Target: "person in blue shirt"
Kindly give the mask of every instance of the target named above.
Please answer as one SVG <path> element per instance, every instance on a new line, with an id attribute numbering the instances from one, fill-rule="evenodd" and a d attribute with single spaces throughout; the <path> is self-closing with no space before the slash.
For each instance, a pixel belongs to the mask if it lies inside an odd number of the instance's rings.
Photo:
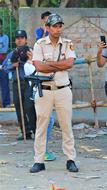
<path id="1" fill-rule="evenodd" d="M 0 21 L 0 84 L 2 99 L 2 106 L 5 107 L 10 107 L 10 96 L 9 81 L 8 74 L 3 71 L 2 68 L 2 64 L 6 56 L 8 49 L 9 43 L 9 39 L 7 35 L 3 33 L 2 27 L 3 25 L 1 18 Z"/>
<path id="2" fill-rule="evenodd" d="M 18 49 L 26 45 L 26 47 L 29 47 L 25 44 L 27 44 L 27 36 L 26 31 L 22 30 L 17 30 L 15 33 L 15 39 L 16 49 L 15 49 L 9 53 L 3 63 L 2 68 L 6 73 L 12 72 L 13 84 L 13 99 L 16 110 L 18 121 L 21 131 L 22 135 L 17 138 L 17 140 L 22 140 L 24 139 L 22 127 L 22 120 L 21 116 L 19 100 L 18 89 L 18 85 L 16 71 L 16 67 L 18 67 L 20 83 L 21 91 L 22 103 L 24 115 L 25 127 L 26 135 L 26 139 L 32 139 L 32 131 L 35 135 L 36 127 L 36 114 L 34 106 L 34 102 L 31 100 L 30 99 L 31 94 L 29 84 L 25 79 L 24 65 L 26 61 L 25 59 L 22 60 L 21 56 L 23 52 L 20 54 L 17 53 Z M 16 60 L 16 61 L 13 60 L 17 59 Z"/>
<path id="3" fill-rule="evenodd" d="M 51 13 L 48 11 L 47 11 L 41 14 L 41 26 L 39 28 L 35 29 L 35 35 L 36 41 L 46 36 L 48 36 L 48 31 L 46 31 L 45 23 L 48 17 Z M 50 120 L 48 125 L 47 134 L 46 146 L 45 159 L 44 157 L 45 161 L 52 161 L 56 159 L 55 154 L 51 152 L 48 151 L 48 142 L 50 138 L 51 133 L 54 123 L 54 117 L 53 112 L 50 117 Z"/>
<path id="4" fill-rule="evenodd" d="M 100 42 L 98 46 L 97 59 L 97 64 L 99 68 L 104 67 L 106 65 L 107 61 L 107 46 L 103 41 L 101 42 Z M 107 67 L 105 67 L 105 93 L 107 97 Z"/>
<path id="5" fill-rule="evenodd" d="M 46 31 L 45 23 L 48 17 L 51 13 L 48 11 L 47 11 L 41 14 L 41 26 L 40 27 L 35 29 L 34 33 L 36 40 L 36 41 L 48 35 L 48 31 Z"/>

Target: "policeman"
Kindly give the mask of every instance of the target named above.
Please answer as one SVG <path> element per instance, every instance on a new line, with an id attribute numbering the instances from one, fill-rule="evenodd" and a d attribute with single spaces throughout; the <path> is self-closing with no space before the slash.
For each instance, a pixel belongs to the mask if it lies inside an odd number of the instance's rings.
<path id="1" fill-rule="evenodd" d="M 30 91 L 29 84 L 24 78 L 25 74 L 24 69 L 24 65 L 26 61 L 22 61 L 20 56 L 23 55 L 23 51 L 22 50 L 21 55 L 17 55 L 17 51 L 16 51 L 19 47 L 19 51 L 25 45 L 27 44 L 27 36 L 26 31 L 22 30 L 17 30 L 15 33 L 15 43 L 17 47 L 17 48 L 8 54 L 3 64 L 3 67 L 4 71 L 8 73 L 10 71 L 12 71 L 13 85 L 13 98 L 16 110 L 16 112 L 22 135 L 17 138 L 17 140 L 22 140 L 24 139 L 23 135 L 22 124 L 22 120 L 21 116 L 19 100 L 18 91 L 18 87 L 16 71 L 16 67 L 18 67 L 19 72 L 19 76 L 21 89 L 22 102 L 23 108 L 25 125 L 26 135 L 26 139 L 31 139 L 32 137 L 31 129 L 35 135 L 36 125 L 36 115 L 35 111 L 34 104 L 29 98 L 31 94 Z M 12 60 L 16 59 L 16 61 L 14 61 Z M 10 59 L 12 62 L 9 62 Z"/>
<path id="2" fill-rule="evenodd" d="M 42 82 L 43 97 L 39 97 L 38 92 L 35 97 L 35 105 L 37 113 L 37 128 L 34 146 L 35 155 L 34 158 L 35 163 L 30 170 L 31 173 L 41 172 L 39 171 L 45 170 L 44 160 L 44 156 L 46 145 L 46 133 L 49 120 L 51 111 L 52 111 L 54 105 L 55 107 L 60 126 L 62 130 L 63 143 L 62 144 L 64 153 L 68 158 L 66 165 L 67 170 L 71 172 L 78 172 L 78 169 L 75 163 L 76 152 L 74 146 L 74 138 L 72 130 L 71 122 L 72 104 L 72 93 L 70 89 L 69 83 L 68 70 L 72 68 L 75 56 L 75 52 L 72 49 L 72 45 L 71 40 L 64 39 L 59 35 L 61 35 L 62 25 L 64 24 L 62 19 L 59 15 L 55 14 L 51 14 L 48 18 L 46 22 L 47 31 L 49 32 L 49 36 L 41 39 L 35 43 L 34 47 L 33 56 L 33 63 L 35 66 L 39 75 L 44 75 L 48 76 L 53 75 L 53 80 L 48 82 Z"/>
<path id="3" fill-rule="evenodd" d="M 47 130 L 47 135 L 46 148 L 45 157 L 45 161 L 51 161 L 56 159 L 55 154 L 51 152 L 48 151 L 48 142 L 50 138 L 51 133 L 54 126 L 54 115 L 52 111 L 52 115 L 51 113 L 50 118 Z M 46 36 L 48 36 L 48 31 L 46 31 L 46 27 L 45 25 L 46 21 L 48 18 L 48 17 L 51 13 L 48 11 L 44 12 L 41 14 L 41 27 L 40 27 L 36 29 L 35 28 L 35 32 L 36 40 L 38 40 Z"/>

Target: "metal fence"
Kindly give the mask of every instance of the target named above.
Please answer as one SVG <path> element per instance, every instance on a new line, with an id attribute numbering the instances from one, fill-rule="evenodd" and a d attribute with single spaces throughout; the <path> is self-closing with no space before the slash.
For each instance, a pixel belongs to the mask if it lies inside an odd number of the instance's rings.
<path id="1" fill-rule="evenodd" d="M 4 32 L 7 36 L 8 34 L 9 40 L 9 47 L 8 51 L 12 50 L 15 46 L 14 39 L 14 31 L 15 31 L 17 27 L 17 23 L 14 18 L 11 14 L 10 10 L 9 9 L 4 7 L 0 7 L 0 19 L 2 19 L 3 23 L 3 34 Z M 11 103 L 13 103 L 12 92 L 13 94 L 12 89 L 12 80 L 9 80 L 10 84 L 10 91 L 11 99 Z M 1 101 L 1 88 L 0 90 L 0 103 Z"/>
<path id="2" fill-rule="evenodd" d="M 11 14 L 11 13 L 7 8 L 1 7 L 0 8 L 0 19 L 2 19 L 3 23 L 3 32 L 9 36 L 9 43 L 10 41 L 9 45 L 9 49 L 12 49 L 14 46 L 14 32 L 17 26 L 16 22 L 14 18 Z"/>

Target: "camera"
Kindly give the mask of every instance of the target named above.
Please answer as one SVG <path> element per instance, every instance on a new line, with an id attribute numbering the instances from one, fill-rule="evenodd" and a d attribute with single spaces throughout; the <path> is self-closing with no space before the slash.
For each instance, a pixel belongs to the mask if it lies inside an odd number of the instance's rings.
<path id="1" fill-rule="evenodd" d="M 105 36 L 100 36 L 100 38 L 101 42 L 103 42 L 106 46 L 106 40 Z"/>
<path id="2" fill-rule="evenodd" d="M 27 51 L 30 51 L 30 48 L 26 45 L 22 45 L 24 46 L 20 46 L 16 48 L 13 52 L 11 59 L 12 64 L 13 63 L 17 62 L 21 63 L 19 62 L 24 62 L 24 63 L 28 60 Z"/>

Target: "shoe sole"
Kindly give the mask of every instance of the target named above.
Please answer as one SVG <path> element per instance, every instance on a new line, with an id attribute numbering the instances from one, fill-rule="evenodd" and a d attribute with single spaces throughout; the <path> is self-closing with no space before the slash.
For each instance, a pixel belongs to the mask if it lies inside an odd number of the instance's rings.
<path id="1" fill-rule="evenodd" d="M 45 170 L 46 169 L 42 169 L 38 171 L 34 171 L 30 170 L 30 173 L 37 173 Z"/>
<path id="2" fill-rule="evenodd" d="M 76 173 L 80 170 L 71 171 L 73 170 L 66 169 L 70 172 Z"/>

